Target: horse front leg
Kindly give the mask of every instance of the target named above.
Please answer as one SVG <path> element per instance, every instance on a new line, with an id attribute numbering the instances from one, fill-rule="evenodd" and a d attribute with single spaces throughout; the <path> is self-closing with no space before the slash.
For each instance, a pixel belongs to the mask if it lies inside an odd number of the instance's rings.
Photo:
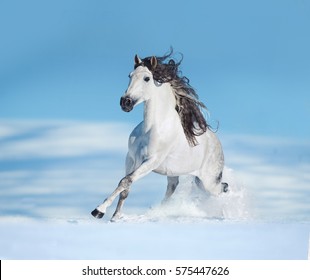
<path id="1" fill-rule="evenodd" d="M 121 216 L 121 210 L 123 207 L 125 200 L 128 196 L 129 192 L 129 188 L 120 193 L 118 203 L 115 211 L 111 219 L 111 221 L 114 221 L 120 218 Z M 135 159 L 131 157 L 129 153 L 128 152 L 126 159 L 126 175 L 128 175 L 132 173 L 135 169 Z"/>
<path id="2" fill-rule="evenodd" d="M 121 210 L 123 207 L 125 200 L 128 196 L 129 192 L 129 190 L 125 190 L 120 193 L 118 203 L 115 211 L 111 219 L 111 221 L 116 221 L 114 220 L 120 219 L 121 215 Z"/>
<path id="3" fill-rule="evenodd" d="M 126 175 L 119 183 L 118 186 L 114 191 L 108 198 L 104 200 L 105 201 L 91 212 L 91 213 L 94 217 L 99 219 L 103 217 L 106 211 L 106 210 L 113 202 L 118 195 L 123 192 L 127 192 L 127 196 L 128 194 L 130 185 L 132 184 L 132 180 L 130 177 L 130 175 Z"/>
<path id="4" fill-rule="evenodd" d="M 105 215 L 106 210 L 113 202 L 118 195 L 121 195 L 115 212 L 113 215 L 112 220 L 120 216 L 120 212 L 125 200 L 128 195 L 131 184 L 139 179 L 143 177 L 159 166 L 160 161 L 156 158 L 151 158 L 144 161 L 135 171 L 130 174 L 126 176 L 119 182 L 118 187 L 114 191 L 104 202 L 90 213 L 96 218 L 101 218 Z"/>

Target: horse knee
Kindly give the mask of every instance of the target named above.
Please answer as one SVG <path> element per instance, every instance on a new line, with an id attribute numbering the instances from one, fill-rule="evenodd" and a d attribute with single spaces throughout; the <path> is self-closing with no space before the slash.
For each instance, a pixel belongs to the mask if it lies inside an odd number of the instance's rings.
<path id="1" fill-rule="evenodd" d="M 120 193 L 120 198 L 122 199 L 126 199 L 127 198 L 129 193 L 129 189 L 127 189 L 125 190 Z"/>
<path id="2" fill-rule="evenodd" d="M 131 184 L 132 184 L 132 180 L 130 176 L 128 175 L 124 177 L 119 183 L 119 187 L 123 188 L 124 191 L 128 191 Z"/>

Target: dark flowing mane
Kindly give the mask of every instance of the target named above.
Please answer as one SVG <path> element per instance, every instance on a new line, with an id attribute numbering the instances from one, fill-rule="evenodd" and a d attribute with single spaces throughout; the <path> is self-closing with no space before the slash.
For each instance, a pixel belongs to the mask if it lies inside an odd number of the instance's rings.
<path id="1" fill-rule="evenodd" d="M 152 72 L 154 80 L 160 83 L 164 83 L 169 82 L 173 88 L 177 103 L 176 110 L 179 114 L 186 138 L 191 146 L 194 146 L 198 144 L 196 137 L 205 133 L 210 126 L 208 124 L 202 113 L 201 109 L 206 109 L 206 106 L 202 102 L 198 100 L 198 96 L 193 87 L 189 84 L 189 80 L 187 77 L 183 76 L 179 68 L 183 58 L 177 62 L 173 59 L 171 57 L 173 53 L 172 47 L 168 54 L 161 57 L 156 57 L 157 61 L 156 68 L 152 67 L 151 61 L 152 57 L 147 57 L 141 60 L 141 64 L 136 64 L 135 68 L 141 65 L 145 66 Z"/>

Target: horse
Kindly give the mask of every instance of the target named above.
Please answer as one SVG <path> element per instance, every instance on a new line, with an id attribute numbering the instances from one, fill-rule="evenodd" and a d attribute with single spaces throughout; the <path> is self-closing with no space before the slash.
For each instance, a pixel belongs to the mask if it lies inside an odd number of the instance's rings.
<path id="1" fill-rule="evenodd" d="M 177 188 L 179 181 L 179 176 L 186 175 L 193 175 L 197 186 L 216 196 L 228 191 L 228 184 L 221 181 L 224 165 L 224 157 L 221 143 L 206 121 L 202 111 L 206 106 L 199 100 L 198 95 L 189 83 L 189 79 L 180 72 L 179 67 L 183 58 L 178 62 L 171 58 L 172 49 L 169 54 L 162 56 L 152 56 L 141 59 L 136 54 L 134 58 L 134 69 L 129 75 L 130 80 L 128 88 L 120 100 L 120 105 L 123 111 L 129 112 L 140 103 L 144 103 L 144 120 L 134 128 L 129 137 L 126 161 L 126 175 L 120 181 L 114 192 L 90 213 L 96 218 L 102 218 L 108 208 L 119 195 L 119 200 L 111 221 L 119 219 L 124 202 L 129 193 L 131 184 L 152 172 L 167 176 L 168 184 L 163 202 L 167 201 Z"/>

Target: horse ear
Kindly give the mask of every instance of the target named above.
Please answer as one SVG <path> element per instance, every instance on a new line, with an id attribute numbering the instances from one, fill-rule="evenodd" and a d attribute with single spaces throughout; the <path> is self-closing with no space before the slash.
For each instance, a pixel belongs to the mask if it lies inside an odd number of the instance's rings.
<path id="1" fill-rule="evenodd" d="M 153 69 L 155 69 L 157 65 L 157 58 L 154 56 L 152 56 L 151 59 L 151 65 Z"/>
<path id="2" fill-rule="evenodd" d="M 136 66 L 142 63 L 142 60 L 138 57 L 137 53 L 134 58 L 135 66 Z"/>

